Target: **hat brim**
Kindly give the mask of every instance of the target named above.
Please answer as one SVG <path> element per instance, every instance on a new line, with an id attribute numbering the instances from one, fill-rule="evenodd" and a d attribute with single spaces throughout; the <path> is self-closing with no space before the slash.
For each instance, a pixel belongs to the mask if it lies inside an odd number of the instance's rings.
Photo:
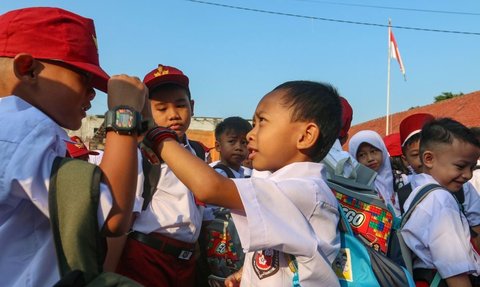
<path id="1" fill-rule="evenodd" d="M 108 91 L 108 81 L 110 77 L 105 71 L 98 66 L 93 64 L 81 62 L 67 61 L 62 61 L 82 70 L 91 73 L 92 77 L 92 86 L 97 89 L 103 92 L 107 93 Z"/>
<path id="2" fill-rule="evenodd" d="M 189 89 L 188 85 L 189 81 L 187 77 L 183 75 L 177 75 L 171 74 L 173 75 L 162 75 L 164 76 L 154 78 L 149 81 L 145 83 L 149 89 L 151 91 L 158 87 L 159 86 L 166 84 L 175 84 L 180 86 L 188 90 Z"/>

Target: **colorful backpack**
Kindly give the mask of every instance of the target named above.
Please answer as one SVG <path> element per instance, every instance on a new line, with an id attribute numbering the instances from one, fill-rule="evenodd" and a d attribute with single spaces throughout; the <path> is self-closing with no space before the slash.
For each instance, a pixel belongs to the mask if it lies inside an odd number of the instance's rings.
<path id="1" fill-rule="evenodd" d="M 225 278 L 239 270 L 243 265 L 245 255 L 241 246 L 240 239 L 237 232 L 229 209 L 220 207 L 213 211 L 214 219 L 205 226 L 202 231 L 202 236 L 201 247 L 209 269 L 208 284 L 211 286 L 224 286 L 224 282 Z M 226 166 L 219 163 L 212 168 L 216 169 L 220 169 L 224 171 L 230 179 L 235 177 L 232 171 Z"/>
<path id="2" fill-rule="evenodd" d="M 332 267 L 338 278 L 342 287 L 414 287 L 415 284 L 411 275 L 405 268 L 397 264 L 383 254 L 371 248 L 353 232 L 342 208 L 339 206 L 340 219 L 338 228 L 340 232 L 341 246 L 340 250 L 336 258 L 332 263 Z"/>
<path id="3" fill-rule="evenodd" d="M 363 165 L 358 164 L 349 179 L 342 176 L 343 165 L 340 161 L 335 167 L 329 169 L 327 184 L 328 184 L 338 201 L 353 232 L 369 246 L 387 255 L 389 242 L 393 230 L 396 224 L 394 213 L 391 208 L 387 207 L 374 190 L 373 183 L 376 173 Z"/>

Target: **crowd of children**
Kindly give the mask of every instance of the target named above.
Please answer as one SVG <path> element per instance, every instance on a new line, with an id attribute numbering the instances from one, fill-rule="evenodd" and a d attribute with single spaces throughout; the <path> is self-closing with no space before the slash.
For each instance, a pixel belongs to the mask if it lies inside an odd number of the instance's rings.
<path id="1" fill-rule="evenodd" d="M 327 183 L 332 174 L 351 179 L 360 166 L 366 166 L 375 177 L 372 188 L 396 218 L 401 218 L 417 195 L 428 183 L 440 186 L 417 205 L 400 231 L 409 249 L 414 253 L 413 274 L 418 286 L 429 286 L 438 273 L 441 286 L 479 286 L 480 262 L 479 250 L 480 210 L 479 176 L 475 176 L 480 155 L 479 128 L 470 129 L 450 118 L 438 119 L 429 114 L 414 114 L 402 120 L 399 133 L 383 138 L 376 131 L 364 130 L 348 137 L 353 111 L 349 103 L 330 84 L 308 81 L 288 81 L 276 87 L 261 98 L 254 113 L 253 124 L 240 117 L 225 118 L 215 129 L 215 149 L 221 155 L 218 162 L 209 163 L 208 148 L 186 136 L 194 111 L 194 105 L 187 75 L 174 66 L 160 65 L 145 75 L 144 79 L 125 75 L 110 76 L 100 68 L 93 21 L 59 8 L 24 8 L 0 15 L 0 146 L 2 162 L 0 169 L 0 286 L 53 286 L 60 278 L 48 208 L 50 179 L 54 160 L 58 157 L 71 157 L 98 165 L 103 173 L 97 210 L 98 226 L 109 245 L 103 269 L 125 276 L 145 286 L 341 286 L 332 264 L 340 249 L 338 201 Z M 106 142 L 104 151 L 90 151 L 78 136 L 69 138 L 64 129 L 78 130 L 95 95 L 94 88 L 108 93 L 108 109 L 105 119 Z M 221 213 L 225 218 L 225 228 L 212 236 L 211 224 Z M 348 141 L 348 152 L 341 147 Z"/>

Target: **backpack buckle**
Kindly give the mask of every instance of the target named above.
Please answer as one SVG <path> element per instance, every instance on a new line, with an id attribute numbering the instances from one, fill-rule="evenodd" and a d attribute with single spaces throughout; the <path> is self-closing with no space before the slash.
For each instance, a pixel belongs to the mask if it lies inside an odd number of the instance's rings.
<path id="1" fill-rule="evenodd" d="M 193 252 L 189 250 L 182 250 L 179 255 L 178 258 L 184 260 L 190 260 L 190 259 L 193 254 Z"/>

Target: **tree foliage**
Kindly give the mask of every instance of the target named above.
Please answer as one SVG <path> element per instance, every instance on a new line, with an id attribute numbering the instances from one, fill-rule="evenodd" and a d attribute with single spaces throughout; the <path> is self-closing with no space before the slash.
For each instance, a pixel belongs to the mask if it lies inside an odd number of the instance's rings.
<path id="1" fill-rule="evenodd" d="M 457 94 L 450 92 L 441 92 L 443 93 L 435 97 L 434 98 L 435 101 L 433 102 L 436 103 L 445 100 L 460 96 L 464 95 L 464 94 L 460 92 L 461 93 L 455 93 Z"/>

